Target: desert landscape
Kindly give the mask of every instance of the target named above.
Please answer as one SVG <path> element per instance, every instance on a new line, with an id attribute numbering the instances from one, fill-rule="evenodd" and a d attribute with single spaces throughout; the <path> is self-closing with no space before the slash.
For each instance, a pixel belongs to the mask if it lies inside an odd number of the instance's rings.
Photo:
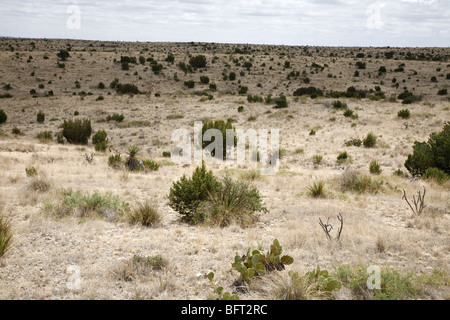
<path id="1" fill-rule="evenodd" d="M 202 300 L 210 298 L 271 299 L 450 299 L 450 179 L 414 174 L 404 166 L 416 142 L 427 142 L 432 134 L 442 132 L 450 117 L 450 48 L 326 47 L 180 42 L 118 42 L 51 39 L 0 38 L 0 108 L 7 117 L 0 125 L 0 299 L 109 299 Z M 260 208 L 222 208 L 212 200 L 199 207 L 203 217 L 218 211 L 222 221 L 186 219 L 174 205 L 172 186 L 184 176 L 191 178 L 199 164 L 176 164 L 170 156 L 178 142 L 172 141 L 173 130 L 185 129 L 193 133 L 194 121 L 228 121 L 235 129 L 279 130 L 279 170 L 271 176 L 260 173 L 263 162 L 242 164 L 205 163 L 218 182 L 230 177 L 237 185 L 259 191 Z M 238 262 L 250 247 L 267 253 L 276 238 L 288 258 L 275 261 L 280 270 L 268 267 L 247 275 L 250 265 Z M 67 121 L 90 120 L 92 130 L 84 142 L 70 142 L 63 132 Z M 370 266 L 381 271 L 381 288 L 367 288 Z M 442 159 L 449 159 L 448 136 Z M 240 216 L 227 221 L 229 211 Z M 102 140 L 96 133 L 105 131 L 107 138 Z M 94 136 L 103 141 L 93 143 Z"/>

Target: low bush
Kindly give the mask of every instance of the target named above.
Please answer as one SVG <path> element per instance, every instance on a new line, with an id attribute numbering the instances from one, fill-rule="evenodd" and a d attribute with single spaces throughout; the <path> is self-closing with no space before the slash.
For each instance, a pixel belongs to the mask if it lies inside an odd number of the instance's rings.
<path id="1" fill-rule="evenodd" d="M 124 119 L 125 118 L 123 114 L 114 113 L 113 115 L 109 115 L 106 117 L 106 121 L 111 121 L 122 122 Z"/>
<path id="2" fill-rule="evenodd" d="M 450 175 L 450 122 L 446 122 L 442 131 L 438 133 L 432 133 L 427 142 L 421 142 L 415 141 L 413 147 L 413 154 L 408 155 L 404 165 L 412 175 L 421 175 L 429 168 L 433 167 L 441 170 Z"/>
<path id="3" fill-rule="evenodd" d="M 371 132 L 369 133 L 368 133 L 366 137 L 363 141 L 364 148 L 365 147 L 370 148 L 375 146 L 377 141 L 377 139 L 376 135 Z"/>
<path id="4" fill-rule="evenodd" d="M 41 111 L 39 111 L 37 115 L 37 122 L 39 123 L 43 123 L 45 120 L 45 114 Z"/>
<path id="5" fill-rule="evenodd" d="M 4 124 L 2 123 L 6 122 L 7 118 L 7 114 L 5 113 L 3 109 L 0 109 L 0 124 Z"/>
<path id="6" fill-rule="evenodd" d="M 352 138 L 354 139 L 351 139 L 345 142 L 345 145 L 348 146 L 355 146 L 360 147 L 362 143 L 362 141 L 361 140 L 357 138 Z"/>
<path id="7" fill-rule="evenodd" d="M 182 215 L 185 220 L 192 223 L 197 211 L 200 202 L 207 200 L 209 194 L 215 193 L 221 184 L 213 175 L 212 171 L 207 171 L 205 164 L 203 163 L 201 167 L 196 168 L 191 178 L 188 178 L 184 175 L 177 181 L 172 184 L 168 198 L 169 200 L 170 207 Z"/>
<path id="8" fill-rule="evenodd" d="M 337 156 L 337 161 L 340 162 L 342 162 L 348 159 L 348 155 L 346 151 L 341 153 Z"/>
<path id="9" fill-rule="evenodd" d="M 397 116 L 400 118 L 407 119 L 410 117 L 410 111 L 407 109 L 403 109 L 399 111 L 398 112 Z"/>
<path id="10" fill-rule="evenodd" d="M 346 103 L 340 102 L 342 101 L 338 100 L 332 103 L 333 108 L 338 109 L 347 109 L 347 107 L 348 107 Z"/>
<path id="11" fill-rule="evenodd" d="M 207 63 L 206 58 L 204 55 L 198 55 L 190 58 L 189 63 L 193 68 L 205 68 Z"/>
<path id="12" fill-rule="evenodd" d="M 188 80 L 190 81 L 186 81 L 185 80 L 184 85 L 189 88 L 194 88 L 195 84 L 196 83 L 192 80 Z"/>
<path id="13" fill-rule="evenodd" d="M 120 94 L 139 94 L 140 92 L 135 84 L 122 84 L 118 83 L 115 88 L 117 93 Z"/>
<path id="14" fill-rule="evenodd" d="M 445 172 L 444 171 L 437 168 L 432 167 L 428 167 L 430 168 L 427 168 L 422 176 L 422 178 L 436 181 L 437 183 L 442 184 L 449 180 L 450 179 L 450 175 Z"/>
<path id="15" fill-rule="evenodd" d="M 64 120 L 63 126 L 63 130 L 62 135 L 69 143 L 74 144 L 87 144 L 92 132 L 91 121 L 90 119 L 77 119 L 75 120 Z"/>

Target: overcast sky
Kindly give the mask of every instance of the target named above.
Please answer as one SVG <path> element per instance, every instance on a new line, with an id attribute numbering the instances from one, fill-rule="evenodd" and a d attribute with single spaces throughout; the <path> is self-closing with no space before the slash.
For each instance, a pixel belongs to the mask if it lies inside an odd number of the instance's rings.
<path id="1" fill-rule="evenodd" d="M 251 0 L 247 1 L 227 0 L 128 0 L 124 1 L 50 0 L 39 1 L 33 0 L 0 0 L 0 36 L 32 38 L 64 38 L 93 40 L 207 42 L 298 45 L 345 46 L 403 46 L 417 47 L 431 46 L 450 47 L 450 0 L 274 0 Z"/>

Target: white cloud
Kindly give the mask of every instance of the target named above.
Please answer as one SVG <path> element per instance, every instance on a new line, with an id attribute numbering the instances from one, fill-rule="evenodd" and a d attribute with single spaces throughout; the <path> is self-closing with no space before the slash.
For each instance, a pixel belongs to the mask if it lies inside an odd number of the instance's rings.
<path id="1" fill-rule="evenodd" d="M 42 1 L 26 0 L 19 2 L 12 0 L 2 0 L 0 11 L 0 36 L 79 38 L 83 39 L 135 41 L 190 41 L 308 45 L 348 45 L 361 46 L 379 45 L 402 46 L 449 46 L 447 30 L 450 30 L 450 0 L 398 0 L 381 2 L 377 0 L 249 0 L 242 1 L 234 0 L 143 0 L 109 1 L 65 0 L 61 1 L 51 0 Z M 67 29 L 67 8 L 71 5 L 78 5 L 81 10 L 81 29 Z"/>

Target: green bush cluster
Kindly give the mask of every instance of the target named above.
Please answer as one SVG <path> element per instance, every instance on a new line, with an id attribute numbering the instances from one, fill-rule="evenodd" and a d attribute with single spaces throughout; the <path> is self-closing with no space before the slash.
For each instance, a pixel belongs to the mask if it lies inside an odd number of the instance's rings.
<path id="1" fill-rule="evenodd" d="M 87 144 L 92 132 L 91 121 L 90 119 L 77 119 L 75 120 L 65 120 L 62 126 L 63 130 L 62 135 L 69 143 L 74 144 Z"/>
<path id="2" fill-rule="evenodd" d="M 187 178 L 184 174 L 178 181 L 174 182 L 170 190 L 169 197 L 170 206 L 176 211 L 182 215 L 184 220 L 190 223 L 197 224 L 202 223 L 220 226 L 222 227 L 234 222 L 239 224 L 243 227 L 247 226 L 254 221 L 253 213 L 260 211 L 265 212 L 267 209 L 263 206 L 261 198 L 257 189 L 246 183 L 233 181 L 230 177 L 226 177 L 221 181 L 217 180 L 211 171 L 207 171 L 204 162 L 201 167 L 196 168 L 191 178 Z"/>
<path id="3" fill-rule="evenodd" d="M 92 138 L 92 143 L 94 144 L 96 152 L 97 151 L 102 151 L 102 152 L 106 151 L 108 143 L 107 138 L 107 134 L 105 130 L 100 130 L 96 132 Z"/>
<path id="4" fill-rule="evenodd" d="M 7 118 L 7 114 L 5 113 L 3 109 L 0 109 L 0 124 L 4 123 L 5 121 L 6 123 Z"/>
<path id="5" fill-rule="evenodd" d="M 413 154 L 408 155 L 407 159 L 404 164 L 407 169 L 412 175 L 423 174 L 429 168 L 436 168 L 443 171 L 447 174 L 450 174 L 450 122 L 446 122 L 441 132 L 431 134 L 427 142 L 421 142 L 415 141 L 413 147 Z"/>
<path id="6" fill-rule="evenodd" d="M 227 148 L 226 150 L 227 144 L 227 130 L 231 130 L 235 131 L 235 128 L 233 127 L 231 119 L 228 119 L 226 122 L 222 120 L 217 120 L 215 121 L 211 120 L 204 123 L 202 127 L 202 136 L 204 136 L 205 132 L 210 129 L 216 129 L 220 131 L 222 135 L 222 147 L 223 159 L 226 160 Z M 202 149 L 205 149 L 209 145 L 214 142 L 216 138 L 213 136 L 211 141 L 206 141 L 202 140 Z M 213 149 L 211 152 L 211 156 L 215 157 L 217 150 Z M 235 137 L 233 142 L 235 147 L 237 144 L 237 137 Z"/>

